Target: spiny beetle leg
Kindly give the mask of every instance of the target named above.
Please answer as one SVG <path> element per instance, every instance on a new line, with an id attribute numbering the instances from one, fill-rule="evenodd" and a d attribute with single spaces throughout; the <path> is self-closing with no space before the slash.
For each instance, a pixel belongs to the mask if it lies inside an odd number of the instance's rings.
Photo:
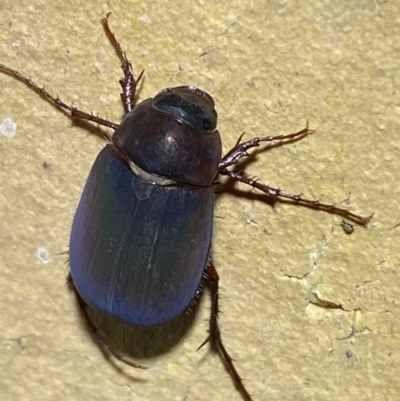
<path id="1" fill-rule="evenodd" d="M 86 322 L 89 329 L 92 337 L 98 345 L 103 352 L 107 355 L 111 355 L 118 360 L 132 367 L 137 368 L 144 369 L 148 369 L 148 367 L 131 361 L 123 356 L 113 349 L 99 333 L 97 328 L 90 317 L 87 310 L 88 306 L 86 302 L 82 298 L 76 289 L 72 279 L 71 275 L 69 275 L 67 281 L 71 288 L 75 293 L 78 303 Z"/>
<path id="2" fill-rule="evenodd" d="M 255 179 L 246 176 L 241 173 L 234 172 L 227 169 L 224 169 L 218 173 L 225 175 L 235 180 L 248 185 L 263 192 L 274 200 L 287 200 L 287 202 L 334 214 L 344 217 L 360 225 L 366 226 L 372 218 L 373 214 L 366 217 L 353 213 L 348 210 L 338 207 L 332 204 L 327 204 L 323 203 L 318 200 L 313 200 L 302 197 L 302 194 L 293 194 L 287 193 L 278 188 L 274 188 L 264 184 L 260 183 Z"/>
<path id="3" fill-rule="evenodd" d="M 245 142 L 241 142 L 243 135 L 242 133 L 234 147 L 226 153 L 219 163 L 219 174 L 227 176 L 236 181 L 239 181 L 263 192 L 276 202 L 278 199 L 285 200 L 291 203 L 334 214 L 347 218 L 358 224 L 366 226 L 372 218 L 373 214 L 367 217 L 361 216 L 344 209 L 331 204 L 327 204 L 323 203 L 318 200 L 313 200 L 302 197 L 302 194 L 291 194 L 258 182 L 258 180 L 251 178 L 240 172 L 233 172 L 227 168 L 238 163 L 240 159 L 249 156 L 247 152 L 249 149 L 260 146 L 263 142 L 284 141 L 289 142 L 295 140 L 299 140 L 315 131 L 308 129 L 308 121 L 306 127 L 298 132 L 285 135 L 258 137 L 253 138 Z"/>
<path id="4" fill-rule="evenodd" d="M 38 86 L 35 82 L 25 76 L 18 71 L 4 65 L 0 63 L 0 70 L 8 74 L 14 78 L 22 82 L 52 104 L 61 110 L 65 112 L 75 118 L 89 121 L 105 126 L 114 130 L 118 128 L 119 124 L 115 124 L 110 121 L 95 115 L 80 110 L 73 106 L 69 106 L 65 103 L 57 96 L 52 95 L 43 87 Z"/>
<path id="5" fill-rule="evenodd" d="M 247 150 L 259 146 L 265 142 L 284 141 L 289 142 L 293 140 L 299 140 L 311 133 L 315 131 L 308 128 L 308 121 L 307 123 L 307 127 L 295 133 L 284 135 L 270 136 L 260 137 L 256 137 L 244 142 L 240 142 L 244 134 L 241 135 L 233 148 L 227 152 L 225 156 L 221 160 L 219 164 L 219 173 L 224 174 L 221 172 L 228 167 L 235 164 L 242 158 L 248 156 Z"/>
<path id="6" fill-rule="evenodd" d="M 215 347 L 216 347 L 223 361 L 227 368 L 236 387 L 243 397 L 245 401 L 252 401 L 251 395 L 249 394 L 244 385 L 242 379 L 238 373 L 234 365 L 233 360 L 225 348 L 223 344 L 218 323 L 219 305 L 219 276 L 212 261 L 210 261 L 205 270 L 204 275 L 205 281 L 210 285 L 211 299 L 211 310 L 209 330 L 209 334 L 205 341 L 197 348 L 199 349 L 209 342 Z"/>
<path id="7" fill-rule="evenodd" d="M 124 74 L 124 78 L 119 81 L 122 88 L 121 99 L 124 108 L 126 113 L 128 113 L 134 108 L 136 88 L 143 75 L 144 71 L 143 69 L 136 80 L 134 77 L 132 66 L 121 46 L 117 40 L 114 34 L 111 30 L 108 23 L 108 19 L 112 13 L 108 13 L 105 18 L 101 19 L 101 22 L 106 33 L 121 62 L 121 68 Z"/>

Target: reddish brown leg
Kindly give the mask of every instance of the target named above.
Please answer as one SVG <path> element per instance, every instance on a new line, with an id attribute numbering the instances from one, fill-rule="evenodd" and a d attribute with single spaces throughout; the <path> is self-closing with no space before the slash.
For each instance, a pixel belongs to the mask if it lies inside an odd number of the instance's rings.
<path id="1" fill-rule="evenodd" d="M 286 141 L 297 140 L 301 139 L 309 134 L 314 132 L 313 130 L 309 130 L 307 122 L 307 127 L 297 132 L 285 135 L 270 136 L 260 137 L 256 137 L 244 142 L 240 142 L 244 134 L 242 134 L 233 148 L 227 152 L 227 153 L 221 160 L 219 164 L 219 173 L 221 174 L 228 167 L 237 163 L 241 158 L 249 156 L 246 150 L 256 147 L 260 146 L 263 142 Z"/>
<path id="2" fill-rule="evenodd" d="M 373 214 L 367 216 L 363 216 L 353 213 L 348 210 L 337 207 L 335 205 L 322 203 L 318 200 L 313 200 L 302 197 L 302 194 L 291 194 L 283 191 L 278 188 L 274 188 L 264 184 L 259 183 L 257 180 L 245 176 L 239 173 L 234 172 L 224 168 L 219 174 L 226 175 L 235 180 L 246 184 L 263 192 L 274 199 L 286 199 L 290 202 L 299 205 L 331 213 L 342 216 L 358 224 L 366 226 L 372 218 Z"/>
<path id="3" fill-rule="evenodd" d="M 121 63 L 121 68 L 124 74 L 124 78 L 119 81 L 122 88 L 121 99 L 126 113 L 128 113 L 133 109 L 135 102 L 134 98 L 135 98 L 136 89 L 137 85 L 142 77 L 144 70 L 140 73 L 139 77 L 135 80 L 133 73 L 132 66 L 127 57 L 125 52 L 122 49 L 120 44 L 111 30 L 108 23 L 108 19 L 111 14 L 112 13 L 108 13 L 105 18 L 102 19 L 101 22 L 109 39 L 117 54 L 120 59 Z"/>
<path id="4" fill-rule="evenodd" d="M 114 130 L 115 130 L 120 126 L 98 116 L 93 115 L 92 113 L 88 113 L 78 109 L 76 107 L 68 106 L 67 104 L 60 100 L 58 96 L 53 96 L 43 88 L 39 86 L 34 82 L 30 79 L 25 76 L 18 71 L 4 65 L 0 63 L 0 70 L 10 75 L 14 78 L 24 83 L 30 88 L 36 92 L 46 100 L 73 117 L 80 119 L 86 120 L 105 126 Z"/>
<path id="5" fill-rule="evenodd" d="M 108 120 L 68 105 L 62 101 L 59 97 L 51 94 L 43 87 L 38 86 L 35 82 L 18 71 L 0 63 L 0 69 L 14 78 L 17 79 L 25 84 L 40 95 L 46 100 L 73 117 L 79 119 L 87 120 L 112 129 L 115 130 L 120 126 Z M 108 14 L 101 22 L 116 52 L 122 63 L 121 67 L 124 73 L 124 79 L 120 81 L 123 92 L 121 93 L 121 97 L 126 114 L 134 108 L 134 99 L 137 85 L 142 77 L 144 71 L 142 71 L 137 79 L 134 78 L 131 64 L 127 58 L 120 45 L 111 31 L 108 24 L 108 18 L 110 14 Z"/>
<path id="6" fill-rule="evenodd" d="M 80 295 L 76 289 L 71 276 L 69 275 L 67 280 L 69 284 L 74 291 L 80 308 L 90 331 L 92 337 L 98 345 L 102 351 L 106 354 L 111 355 L 118 360 L 134 368 L 147 369 L 145 365 L 138 364 L 127 359 L 116 351 L 111 347 L 109 345 L 99 333 L 97 328 L 92 321 L 88 313 L 87 309 L 88 305 L 87 304 Z"/>
<path id="7" fill-rule="evenodd" d="M 204 276 L 210 287 L 211 295 L 211 312 L 209 330 L 209 334 L 205 341 L 197 348 L 199 349 L 209 342 L 216 347 L 233 380 L 236 387 L 243 397 L 245 401 L 251 401 L 252 399 L 245 387 L 241 378 L 234 365 L 233 360 L 225 348 L 223 344 L 218 323 L 219 305 L 219 277 L 214 265 L 213 262 L 210 261 L 205 270 Z"/>
<path id="8" fill-rule="evenodd" d="M 221 160 L 219 167 L 219 174 L 227 176 L 236 181 L 239 181 L 263 192 L 274 200 L 285 199 L 292 203 L 310 208 L 327 212 L 342 216 L 358 224 L 366 226 L 372 218 L 373 214 L 369 216 L 361 216 L 331 204 L 322 203 L 318 200 L 303 198 L 301 194 L 291 194 L 283 191 L 278 188 L 274 188 L 264 184 L 260 183 L 256 179 L 248 177 L 241 172 L 233 172 L 227 168 L 234 165 L 241 159 L 248 156 L 247 150 L 259 146 L 264 142 L 281 141 L 287 141 L 301 139 L 311 132 L 308 128 L 308 123 L 306 128 L 298 132 L 286 135 L 257 137 L 245 142 L 240 142 L 242 135 L 236 144 Z"/>

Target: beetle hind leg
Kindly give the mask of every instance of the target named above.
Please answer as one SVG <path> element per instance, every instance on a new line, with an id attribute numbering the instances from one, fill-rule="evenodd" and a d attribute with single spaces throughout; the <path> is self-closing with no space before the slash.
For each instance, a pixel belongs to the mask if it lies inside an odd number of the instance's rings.
<path id="1" fill-rule="evenodd" d="M 82 314 L 84 318 L 89 329 L 91 335 L 94 340 L 98 345 L 103 352 L 107 355 L 112 355 L 116 359 L 134 368 L 147 369 L 147 367 L 145 366 L 131 361 L 120 354 L 109 345 L 106 341 L 99 333 L 98 328 L 94 324 L 87 310 L 88 306 L 76 289 L 71 276 L 69 273 L 67 280 L 67 283 L 74 292 L 79 306 Z"/>
<path id="2" fill-rule="evenodd" d="M 204 276 L 207 283 L 209 284 L 211 293 L 211 312 L 209 330 L 209 334 L 205 341 L 197 348 L 199 349 L 209 342 L 215 347 L 216 347 L 233 381 L 236 387 L 243 397 L 245 401 L 251 401 L 252 399 L 245 387 L 242 379 L 238 373 L 234 365 L 233 360 L 226 349 L 222 341 L 221 335 L 218 323 L 219 305 L 219 276 L 212 261 L 210 261 L 205 270 Z"/>

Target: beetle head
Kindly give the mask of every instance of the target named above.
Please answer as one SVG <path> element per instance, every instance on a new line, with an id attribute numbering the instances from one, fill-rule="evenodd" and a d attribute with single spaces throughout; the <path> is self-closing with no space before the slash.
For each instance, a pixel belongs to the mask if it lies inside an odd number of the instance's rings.
<path id="1" fill-rule="evenodd" d="M 155 98 L 145 100 L 133 109 L 125 118 L 113 137 L 114 144 L 125 153 L 130 160 L 148 173 L 172 179 L 176 181 L 202 186 L 207 186 L 211 185 L 217 173 L 221 155 L 221 140 L 217 128 L 217 115 L 212 97 L 199 89 L 192 86 L 181 86 L 163 90 Z"/>

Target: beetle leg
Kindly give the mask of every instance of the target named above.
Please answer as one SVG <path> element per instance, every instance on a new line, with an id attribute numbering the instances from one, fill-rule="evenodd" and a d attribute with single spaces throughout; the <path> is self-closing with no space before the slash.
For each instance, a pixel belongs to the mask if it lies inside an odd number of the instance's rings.
<path id="1" fill-rule="evenodd" d="M 117 40 L 114 34 L 111 30 L 108 23 L 108 19 L 111 14 L 110 11 L 101 21 L 107 35 L 121 62 L 121 68 L 124 74 L 124 79 L 121 79 L 119 82 L 122 88 L 121 99 L 124 108 L 126 113 L 128 113 L 134 108 L 136 88 L 143 75 L 144 71 L 143 69 L 136 80 L 134 77 L 132 66 L 121 46 Z"/>
<path id="2" fill-rule="evenodd" d="M 0 70 L 8 74 L 14 78 L 22 82 L 52 104 L 74 118 L 81 119 L 93 122 L 99 124 L 115 130 L 117 129 L 119 125 L 95 115 L 80 110 L 73 106 L 69 106 L 65 103 L 57 96 L 52 95 L 43 87 L 38 86 L 35 82 L 25 76 L 18 71 L 4 65 L 0 63 Z"/>
<path id="3" fill-rule="evenodd" d="M 87 311 L 88 305 L 83 299 L 77 291 L 72 279 L 71 275 L 69 273 L 67 280 L 67 282 L 73 290 L 76 296 L 77 301 L 79 305 L 80 309 L 90 331 L 92 337 L 98 345 L 101 350 L 107 355 L 111 355 L 118 360 L 134 368 L 147 369 L 147 367 L 143 365 L 133 362 L 123 356 L 113 349 L 99 333 L 97 328 L 94 324 Z"/>
<path id="4" fill-rule="evenodd" d="M 219 305 L 219 276 L 212 261 L 210 261 L 206 267 L 204 275 L 206 280 L 209 284 L 211 293 L 211 312 L 209 330 L 209 335 L 203 343 L 197 348 L 199 349 L 207 343 L 209 342 L 216 347 L 232 378 L 236 387 L 246 401 L 251 401 L 252 399 L 245 387 L 242 380 L 235 367 L 232 358 L 224 347 L 218 323 Z"/>
<path id="5" fill-rule="evenodd" d="M 225 175 L 237 181 L 241 182 L 261 191 L 276 201 L 280 199 L 285 200 L 289 203 L 291 203 L 334 214 L 339 215 L 353 221 L 358 224 L 366 226 L 372 218 L 373 214 L 366 217 L 353 213 L 348 210 L 338 207 L 332 204 L 327 204 L 323 203 L 318 200 L 303 198 L 302 194 L 293 194 L 287 193 L 278 188 L 274 188 L 264 184 L 260 183 L 255 179 L 246 176 L 241 173 L 234 172 L 224 168 L 219 174 Z"/>
<path id="6" fill-rule="evenodd" d="M 240 142 L 244 134 L 241 135 L 233 148 L 227 152 L 225 156 L 223 156 L 219 164 L 219 171 L 220 173 L 225 169 L 230 166 L 235 164 L 242 158 L 248 156 L 247 150 L 259 146 L 265 142 L 284 141 L 289 142 L 299 140 L 303 138 L 309 134 L 315 131 L 308 129 L 308 121 L 306 127 L 298 132 L 285 135 L 270 136 L 260 137 L 256 137 L 244 142 Z"/>

